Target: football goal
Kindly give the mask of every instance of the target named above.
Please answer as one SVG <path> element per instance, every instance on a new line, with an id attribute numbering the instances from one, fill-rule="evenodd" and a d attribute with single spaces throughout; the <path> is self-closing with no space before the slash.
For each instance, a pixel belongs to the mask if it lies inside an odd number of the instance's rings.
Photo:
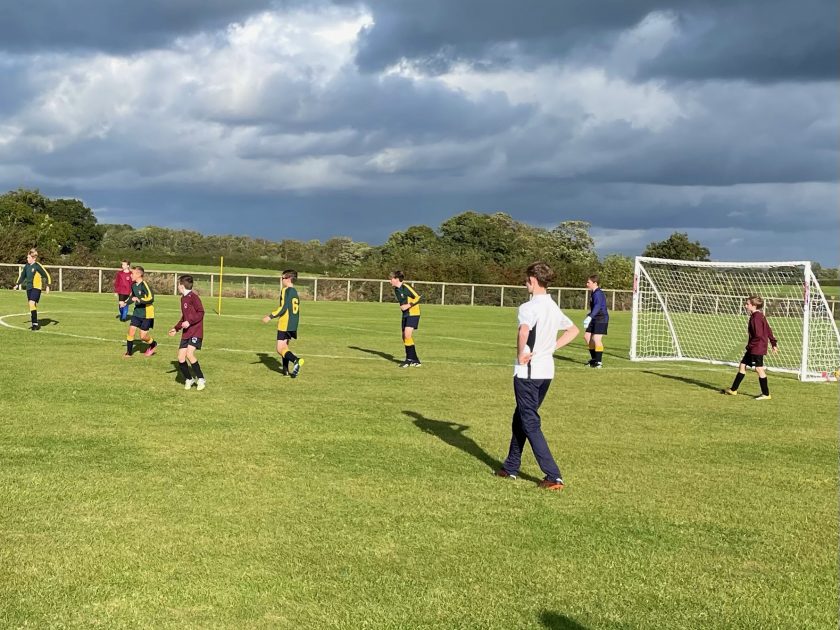
<path id="1" fill-rule="evenodd" d="M 658 361 L 671 360 L 698 361 L 717 364 L 738 365 L 746 346 L 748 317 L 743 304 L 749 295 L 760 295 L 765 302 L 763 311 L 778 341 L 779 353 L 767 353 L 764 366 L 770 371 L 795 373 L 803 382 L 835 378 L 840 367 L 840 336 L 835 320 L 809 262 L 761 262 L 755 263 L 699 262 L 637 257 L 635 263 L 630 359 L 635 361 L 650 360 Z"/>

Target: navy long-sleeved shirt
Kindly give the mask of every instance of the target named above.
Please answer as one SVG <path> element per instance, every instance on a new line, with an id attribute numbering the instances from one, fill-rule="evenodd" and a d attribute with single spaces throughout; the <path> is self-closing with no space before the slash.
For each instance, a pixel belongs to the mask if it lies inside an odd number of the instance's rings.
<path id="1" fill-rule="evenodd" d="M 608 321 L 609 317 L 607 309 L 607 303 L 605 294 L 600 288 L 596 288 L 592 293 L 590 300 L 590 311 L 588 315 L 590 317 L 594 320 L 602 321 Z"/>

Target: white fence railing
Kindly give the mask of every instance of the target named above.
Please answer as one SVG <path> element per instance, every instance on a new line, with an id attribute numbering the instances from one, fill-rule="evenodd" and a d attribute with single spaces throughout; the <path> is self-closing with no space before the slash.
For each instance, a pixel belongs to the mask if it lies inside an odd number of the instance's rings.
<path id="1" fill-rule="evenodd" d="M 461 305 L 515 306 L 528 299 L 525 286 L 469 283 L 458 283 L 410 280 L 411 285 L 421 293 L 424 303 Z M 381 302 L 392 299 L 389 282 L 385 279 L 313 277 L 301 276 L 295 283 L 301 298 L 316 301 L 348 301 Z M 104 293 L 113 292 L 112 284 L 116 269 L 105 267 L 49 266 L 53 290 Z M 225 273 L 222 278 L 223 297 L 254 298 L 276 298 L 280 275 L 241 274 Z M 178 277 L 185 274 L 193 275 L 197 292 L 212 297 L 218 297 L 220 273 L 214 272 L 147 269 L 146 278 L 156 292 L 177 294 Z M 562 308 L 583 309 L 588 308 L 589 290 L 577 287 L 559 287 L 550 291 Z M 632 290 L 605 289 L 610 311 L 632 310 Z M 0 286 L 13 286 L 22 268 L 19 264 L 0 263 Z M 833 315 L 837 316 L 837 299 L 829 299 L 828 303 Z"/>
<path id="2" fill-rule="evenodd" d="M 528 299 L 525 286 L 409 280 L 410 284 L 420 292 L 424 303 L 435 303 L 445 305 L 476 305 L 515 306 Z M 295 284 L 302 299 L 317 301 L 390 301 L 392 297 L 388 279 L 314 277 L 300 276 Z M 116 269 L 105 267 L 64 266 L 47 266 L 52 278 L 52 290 L 103 293 L 113 292 L 112 284 Z M 225 273 L 222 277 L 223 297 L 258 298 L 275 298 L 278 291 L 279 275 L 241 274 Z M 196 290 L 210 297 L 218 297 L 220 273 L 214 272 L 192 271 L 186 268 L 181 270 L 145 270 L 146 279 L 158 293 L 177 293 L 178 277 L 185 274 L 193 275 Z M 585 308 L 589 299 L 589 290 L 577 287 L 559 287 L 550 290 L 563 308 Z M 629 310 L 632 302 L 632 291 L 605 289 L 611 310 Z M 0 263 L 0 286 L 12 286 L 23 267 L 18 264 Z"/>

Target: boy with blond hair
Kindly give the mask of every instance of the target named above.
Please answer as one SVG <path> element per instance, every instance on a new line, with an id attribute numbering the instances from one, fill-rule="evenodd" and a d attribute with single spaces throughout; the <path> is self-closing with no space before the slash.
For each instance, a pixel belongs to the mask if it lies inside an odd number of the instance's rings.
<path id="1" fill-rule="evenodd" d="M 279 305 L 274 311 L 262 318 L 263 323 L 267 323 L 272 319 L 278 319 L 276 350 L 281 357 L 283 374 L 287 374 L 292 378 L 296 378 L 299 374 L 304 361 L 289 350 L 289 345 L 292 339 L 296 339 L 299 321 L 300 299 L 294 283 L 298 275 L 296 270 L 288 269 L 281 273 L 281 291 Z"/>
<path id="2" fill-rule="evenodd" d="M 744 356 L 739 365 L 739 370 L 730 388 L 724 389 L 722 393 L 733 396 L 738 394 L 738 389 L 746 373 L 747 366 L 753 367 L 758 374 L 761 393 L 755 400 L 771 400 L 764 362 L 764 357 L 768 352 L 768 342 L 774 354 L 778 352 L 778 343 L 768 322 L 763 313 L 764 301 L 760 296 L 750 295 L 745 302 L 744 308 L 750 315 L 748 326 L 748 341 Z"/>
<path id="3" fill-rule="evenodd" d="M 148 346 L 144 352 L 144 356 L 153 356 L 157 343 L 152 337 L 149 331 L 153 329 L 155 312 L 154 303 L 154 295 L 150 287 L 144 278 L 144 267 L 138 266 L 131 267 L 132 282 L 129 303 L 133 303 L 134 307 L 126 340 L 127 345 L 124 357 L 128 358 L 132 357 L 135 334 L 139 328 L 141 338 Z"/>
<path id="4" fill-rule="evenodd" d="M 31 321 L 31 330 L 35 331 L 40 330 L 40 324 L 38 318 L 37 310 L 42 290 L 49 292 L 51 281 L 50 275 L 47 271 L 38 261 L 38 250 L 32 247 L 27 254 L 27 263 L 23 267 L 14 288 L 15 289 L 22 287 L 26 289 Z"/>

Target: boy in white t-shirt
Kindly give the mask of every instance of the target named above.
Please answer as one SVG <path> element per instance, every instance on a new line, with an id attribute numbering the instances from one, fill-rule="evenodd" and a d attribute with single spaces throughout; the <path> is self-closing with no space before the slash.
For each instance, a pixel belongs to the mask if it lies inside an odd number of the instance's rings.
<path id="1" fill-rule="evenodd" d="M 514 371 L 514 390 L 516 405 L 512 421 L 512 436 L 508 455 L 501 469 L 496 472 L 497 476 L 515 479 L 519 471 L 522 453 L 526 440 L 530 443 L 538 464 L 545 476 L 539 487 L 550 490 L 562 490 L 564 483 L 561 473 L 552 455 L 541 429 L 541 419 L 538 412 L 554 376 L 553 352 L 569 343 L 580 333 L 578 329 L 547 293 L 548 284 L 554 277 L 554 271 L 544 262 L 535 262 L 526 270 L 526 285 L 532 298 L 518 308 L 518 324 L 517 360 Z M 560 330 L 564 331 L 561 337 L 556 336 Z"/>

